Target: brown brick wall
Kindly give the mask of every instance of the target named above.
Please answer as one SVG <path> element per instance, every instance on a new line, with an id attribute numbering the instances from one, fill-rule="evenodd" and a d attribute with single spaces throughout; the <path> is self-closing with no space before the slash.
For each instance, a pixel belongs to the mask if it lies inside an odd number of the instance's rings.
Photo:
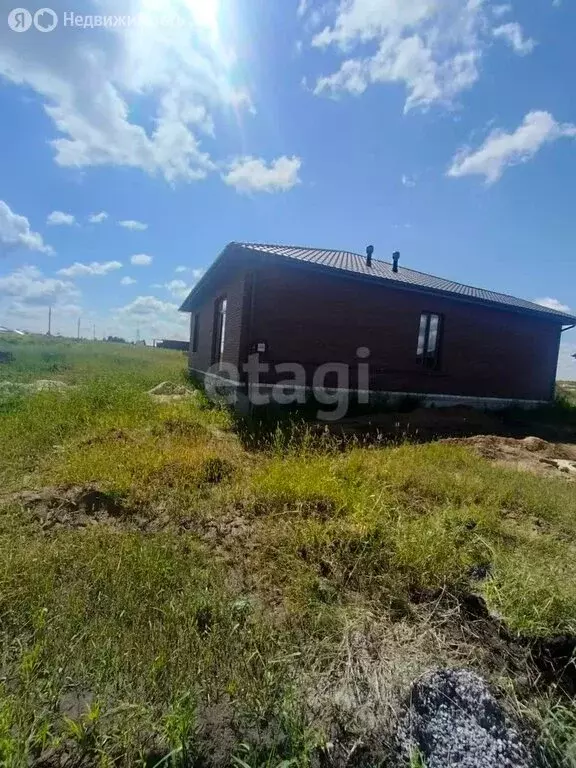
<path id="1" fill-rule="evenodd" d="M 504 310 L 494 309 L 434 296 L 384 287 L 291 265 L 271 265 L 258 267 L 254 291 L 251 336 L 247 343 L 267 342 L 269 352 L 261 357 L 272 364 L 283 362 L 301 362 L 310 370 L 325 362 L 356 363 L 356 347 L 367 346 L 371 351 L 372 388 L 380 390 L 544 400 L 550 399 L 556 366 L 560 329 L 557 324 Z M 415 359 L 420 315 L 423 310 L 440 314 L 444 317 L 441 367 L 438 371 L 424 370 Z M 350 386 L 357 386 L 353 376 Z M 242 357 L 247 354 L 243 344 Z"/>
<path id="2" fill-rule="evenodd" d="M 220 298 L 226 296 L 227 300 L 227 314 L 224 350 L 224 361 L 238 365 L 242 332 L 242 315 L 244 303 L 245 277 L 243 273 L 239 272 L 227 279 L 191 313 L 189 365 L 191 369 L 205 371 L 211 366 L 214 340 L 214 329 L 215 303 Z M 200 321 L 198 343 L 198 349 L 195 354 L 192 350 L 193 329 L 195 313 L 199 314 Z"/>

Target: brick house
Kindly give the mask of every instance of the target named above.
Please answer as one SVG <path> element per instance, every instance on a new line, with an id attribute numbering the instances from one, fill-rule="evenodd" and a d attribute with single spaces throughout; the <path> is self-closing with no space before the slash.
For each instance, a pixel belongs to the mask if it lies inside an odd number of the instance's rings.
<path id="1" fill-rule="evenodd" d="M 282 364 L 299 363 L 306 372 L 306 387 L 311 387 L 315 371 L 329 363 L 349 366 L 346 390 L 386 393 L 390 396 L 414 394 L 433 404 L 465 403 L 498 407 L 514 401 L 529 407 L 553 399 L 561 332 L 576 325 L 576 317 L 520 299 L 452 282 L 399 266 L 399 254 L 394 254 L 392 263 L 373 259 L 371 246 L 365 256 L 348 252 L 270 245 L 229 243 L 182 304 L 181 311 L 191 313 L 189 367 L 192 374 L 203 378 L 220 376 L 223 366 L 239 393 L 248 393 L 251 381 L 243 366 L 251 355 L 269 369 L 259 376 L 259 387 L 270 387 L 291 379 L 282 372 Z M 326 387 L 342 387 L 342 381 L 328 372 L 324 379 Z"/>

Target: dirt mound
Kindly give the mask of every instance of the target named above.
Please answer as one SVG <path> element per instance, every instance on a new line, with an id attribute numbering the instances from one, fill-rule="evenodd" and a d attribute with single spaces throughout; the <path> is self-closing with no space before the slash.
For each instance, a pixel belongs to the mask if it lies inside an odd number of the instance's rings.
<path id="1" fill-rule="evenodd" d="M 154 397 L 192 397 L 197 393 L 183 385 L 168 381 L 164 381 L 148 391 L 148 394 Z"/>
<path id="2" fill-rule="evenodd" d="M 24 508 L 47 535 L 62 529 L 83 529 L 97 525 L 104 525 L 119 530 L 149 533 L 190 531 L 207 544 L 226 556 L 237 551 L 238 546 L 252 550 L 256 545 L 254 540 L 255 523 L 233 509 L 222 510 L 220 516 L 201 518 L 193 511 L 187 514 L 175 515 L 168 514 L 161 504 L 156 509 L 133 506 L 117 495 L 103 490 L 94 484 L 84 486 L 50 487 L 39 490 L 18 492 L 0 498 L 0 506 L 15 504 Z M 220 467 L 209 464 L 215 474 L 207 478 L 207 482 L 219 482 Z"/>
<path id="3" fill-rule="evenodd" d="M 531 436 L 521 439 L 510 438 L 493 435 L 479 435 L 474 437 L 462 438 L 450 438 L 439 441 L 446 444 L 463 445 L 472 449 L 481 456 L 505 466 L 512 466 L 518 469 L 535 472 L 539 474 L 560 475 L 570 479 L 576 479 L 576 446 L 566 444 L 550 443 L 537 437 Z"/>
<path id="4" fill-rule="evenodd" d="M 95 486 L 88 485 L 59 488 L 47 488 L 37 491 L 25 491 L 9 497 L 6 501 L 19 504 L 32 513 L 33 519 L 40 523 L 43 530 L 49 530 L 55 528 L 82 528 L 94 524 L 121 518 L 126 512 L 121 499 L 113 494 L 106 492 Z"/>
<path id="5" fill-rule="evenodd" d="M 30 392 L 53 391 L 64 391 L 69 389 L 69 385 L 63 382 L 56 380 L 38 380 L 26 386 Z"/>
<path id="6" fill-rule="evenodd" d="M 39 380 L 29 383 L 25 383 L 6 381 L 0 381 L 0 394 L 32 394 L 44 391 L 67 391 L 71 386 L 58 380 Z"/>
<path id="7" fill-rule="evenodd" d="M 126 500 L 116 494 L 103 490 L 94 484 L 82 486 L 49 487 L 36 491 L 25 491 L 0 498 L 0 504 L 16 504 L 23 507 L 46 535 L 62 529 L 84 529 L 97 525 L 112 527 L 118 530 L 148 533 L 155 533 L 164 531 L 191 530 L 195 527 L 189 519 L 175 520 L 161 508 L 149 510 L 128 504 Z"/>
<path id="8" fill-rule="evenodd" d="M 22 394 L 26 392 L 26 385 L 19 383 L 8 381 L 0 381 L 0 395 L 8 395 Z"/>

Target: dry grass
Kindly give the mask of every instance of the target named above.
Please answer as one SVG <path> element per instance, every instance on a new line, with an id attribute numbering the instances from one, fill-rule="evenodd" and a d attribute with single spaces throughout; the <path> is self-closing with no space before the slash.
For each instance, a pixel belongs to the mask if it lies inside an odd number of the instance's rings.
<path id="1" fill-rule="evenodd" d="M 459 446 L 434 444 L 375 448 L 339 445 L 305 430 L 279 431 L 263 450 L 242 448 L 229 413 L 209 406 L 201 395 L 177 402 L 154 402 L 145 391 L 164 379 L 181 380 L 182 359 L 162 351 L 125 349 L 130 362 L 119 363 L 120 350 L 101 345 L 43 345 L 39 340 L 31 347 L 11 346 L 16 361 L 1 367 L 0 378 L 28 380 L 46 376 L 43 354 L 57 356 L 72 390 L 0 399 L 0 477 L 4 491 L 0 511 L 0 763 L 17 768 L 39 759 L 56 766 L 67 755 L 79 764 L 117 765 L 192 764 L 252 766 L 310 765 L 322 754 L 329 765 L 373 764 L 391 755 L 396 711 L 408 685 L 420 672 L 439 664 L 471 665 L 490 677 L 511 705 L 541 726 L 560 766 L 574 766 L 576 731 L 569 700 L 538 689 L 523 646 L 499 640 L 495 623 L 466 616 L 460 599 L 471 591 L 482 593 L 511 631 L 529 637 L 576 632 L 575 496 L 572 484 L 498 468 Z M 69 501 L 89 485 L 113 501 L 113 513 L 99 517 Z M 33 507 L 21 493 L 43 488 L 45 509 Z M 72 488 L 63 511 L 62 487 Z"/>

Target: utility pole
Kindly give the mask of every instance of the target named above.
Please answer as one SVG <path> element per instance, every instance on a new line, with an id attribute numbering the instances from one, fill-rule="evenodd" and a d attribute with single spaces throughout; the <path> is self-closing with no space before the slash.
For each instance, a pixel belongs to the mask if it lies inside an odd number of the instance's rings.
<path id="1" fill-rule="evenodd" d="M 77 335 L 77 339 L 80 340 L 81 324 L 81 319 L 79 316 L 78 321 L 78 326 Z"/>
<path id="2" fill-rule="evenodd" d="M 51 328 L 52 312 L 52 308 L 50 304 L 49 308 L 48 319 L 48 330 L 47 335 L 50 336 L 51 336 Z"/>
<path id="3" fill-rule="evenodd" d="M 93 328 L 93 341 L 97 340 L 96 339 L 96 327 L 94 323 Z"/>

